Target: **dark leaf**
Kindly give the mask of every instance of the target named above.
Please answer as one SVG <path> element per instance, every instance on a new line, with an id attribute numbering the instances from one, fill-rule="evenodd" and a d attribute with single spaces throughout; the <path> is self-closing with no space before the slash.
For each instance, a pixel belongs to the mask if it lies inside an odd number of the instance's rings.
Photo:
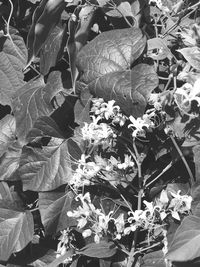
<path id="1" fill-rule="evenodd" d="M 41 137 L 47 136 L 50 137 L 63 138 L 63 136 L 57 124 L 56 123 L 51 117 L 44 116 L 37 119 L 27 136 L 27 140 L 30 142 L 36 138 Z"/>
<path id="2" fill-rule="evenodd" d="M 35 16 L 35 21 L 37 18 L 37 20 L 33 25 L 32 33 L 30 33 L 31 38 L 32 42 L 28 42 L 29 46 L 29 50 L 30 52 L 27 66 L 29 66 L 32 61 L 34 61 L 41 49 L 45 44 L 49 35 L 55 27 L 59 21 L 60 19 L 61 14 L 64 9 L 66 4 L 64 0 L 59 0 L 55 1 L 49 0 L 47 1 L 48 2 L 44 1 L 41 3 L 41 8 L 42 9 L 38 11 L 39 15 Z M 40 15 L 41 10 L 43 14 Z"/>
<path id="3" fill-rule="evenodd" d="M 111 265 L 111 261 L 109 260 L 100 259 L 99 263 L 100 267 L 110 267 Z"/>
<path id="4" fill-rule="evenodd" d="M 22 181 L 24 190 L 41 191 L 47 191 L 52 190 L 64 184 L 67 184 L 71 178 L 73 174 L 73 172 L 77 165 L 77 161 L 80 157 L 81 153 L 79 146 L 71 139 L 65 140 L 56 138 L 52 138 L 48 145 L 42 148 L 34 148 L 26 146 L 22 149 L 22 154 L 18 171 Z"/>
<path id="5" fill-rule="evenodd" d="M 41 48 L 40 55 L 40 70 L 41 74 L 45 75 L 49 73 L 50 68 L 55 66 L 58 60 L 61 58 L 63 50 L 67 40 L 67 35 L 66 26 L 64 27 L 60 25 L 57 25 L 52 31 L 49 35 L 46 41 L 44 46 Z"/>
<path id="6" fill-rule="evenodd" d="M 7 261 L 9 257 L 10 257 L 12 253 L 17 252 L 21 250 L 32 240 L 34 232 L 34 226 L 32 214 L 28 211 L 24 212 L 11 209 L 10 207 L 6 208 L 4 204 L 2 208 L 1 201 L 0 203 L 0 256 L 0 260 L 5 261 Z"/>
<path id="7" fill-rule="evenodd" d="M 84 256 L 99 258 L 108 258 L 112 256 L 116 253 L 117 249 L 117 248 L 114 243 L 110 241 L 111 242 L 102 241 L 99 243 L 91 243 L 82 248 L 81 250 L 77 251 L 77 254 L 86 255 Z"/>
<path id="8" fill-rule="evenodd" d="M 84 7 L 80 8 L 76 8 L 75 13 L 74 11 L 75 16 L 79 18 L 79 20 L 76 20 L 70 19 L 68 23 L 69 35 L 68 41 L 67 42 L 67 46 L 69 57 L 69 63 L 71 71 L 72 88 L 75 92 L 75 84 L 78 74 L 78 72 L 76 66 L 76 58 L 77 54 L 82 47 L 83 46 L 87 43 L 88 37 L 92 24 L 92 20 L 94 16 L 95 8 L 91 5 L 85 5 Z"/>
<path id="9" fill-rule="evenodd" d="M 71 203 L 74 198 L 74 196 L 71 191 L 65 194 L 63 193 L 47 192 L 49 193 L 39 193 L 39 208 L 43 225 L 45 229 L 45 233 L 48 235 L 55 234 L 59 231 L 63 230 L 67 227 L 69 227 L 73 225 L 76 225 L 76 220 L 72 218 L 67 216 L 67 212 L 72 209 L 71 208 Z"/>
<path id="10" fill-rule="evenodd" d="M 0 70 L 0 103 L 3 105 L 11 105 L 11 98 L 13 93 L 17 90 L 24 84 L 24 80 L 23 82 L 24 76 L 22 71 L 24 68 L 26 63 L 27 51 L 22 37 L 18 35 L 18 31 L 11 29 L 12 34 L 11 35 L 12 41 L 7 37 L 0 33 L 0 63 L 1 61 Z"/>
<path id="11" fill-rule="evenodd" d="M 195 258 L 200 257 L 200 218 L 196 216 L 190 215 L 192 216 L 185 217 L 180 226 L 177 230 L 174 236 L 174 238 L 169 248 L 166 258 L 172 261 L 183 262 L 194 260 Z"/>
<path id="12" fill-rule="evenodd" d="M 79 124 L 81 127 L 86 122 L 90 122 L 91 120 L 89 114 L 91 102 L 92 96 L 89 91 L 89 90 L 85 89 L 87 90 L 83 90 L 81 93 L 80 99 L 78 99 L 75 105 L 74 110 L 75 118 L 75 122 Z"/>
<path id="13" fill-rule="evenodd" d="M 32 17 L 32 23 L 28 33 L 27 40 L 28 57 L 28 60 L 29 62 L 33 54 L 33 45 L 34 39 L 35 33 L 34 35 L 35 28 L 35 24 L 36 26 L 37 21 L 42 14 L 44 10 L 44 8 L 48 0 L 42 0 L 39 5 L 35 10 Z"/>

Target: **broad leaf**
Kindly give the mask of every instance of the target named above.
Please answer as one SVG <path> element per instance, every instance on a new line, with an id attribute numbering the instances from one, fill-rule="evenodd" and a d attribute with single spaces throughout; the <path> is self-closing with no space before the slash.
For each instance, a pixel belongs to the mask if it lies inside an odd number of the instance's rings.
<path id="1" fill-rule="evenodd" d="M 74 198 L 74 197 L 71 191 L 65 194 L 63 193 L 47 192 L 49 193 L 39 193 L 39 208 L 41 216 L 41 219 L 47 235 L 54 234 L 55 234 L 59 231 L 63 230 L 67 227 L 69 227 L 73 225 L 76 225 L 76 220 L 72 218 L 67 216 L 67 211 L 71 210 L 71 203 Z"/>
<path id="2" fill-rule="evenodd" d="M 24 76 L 22 71 L 26 63 L 27 51 L 22 37 L 18 35 L 18 31 L 11 29 L 12 35 L 11 33 L 12 41 L 7 37 L 0 33 L 0 63 L 1 61 L 0 68 L 0 103 L 4 105 L 8 104 L 9 106 L 11 103 L 11 97 L 13 93 L 17 90 L 25 83 L 23 80 Z"/>
<path id="3" fill-rule="evenodd" d="M 10 209 L 10 207 L 7 208 L 2 206 L 0 201 L 0 259 L 3 261 L 7 261 L 9 257 L 10 257 L 12 253 L 17 252 L 21 250 L 32 240 L 34 232 L 34 226 L 32 214 L 29 211 L 25 212 L 18 211 Z"/>
<path id="4" fill-rule="evenodd" d="M 29 142 L 35 139 L 35 138 L 47 136 L 50 137 L 63 138 L 63 136 L 58 126 L 54 120 L 50 117 L 44 116 L 42 117 L 40 117 L 34 124 L 27 136 L 27 139 Z"/>
<path id="5" fill-rule="evenodd" d="M 115 30 L 102 33 L 81 49 L 77 57 L 77 67 L 82 75 L 79 81 L 86 84 L 93 95 L 104 98 L 106 101 L 114 99 L 124 112 L 128 115 L 132 114 L 136 117 L 142 115 L 146 106 L 146 101 L 150 93 L 158 84 L 158 79 L 153 67 L 143 64 L 136 66 L 131 70 L 132 65 L 135 61 L 142 53 L 146 44 L 146 39 L 140 29 L 134 28 L 129 29 Z"/>
<path id="6" fill-rule="evenodd" d="M 78 251 L 77 250 L 77 254 L 86 255 L 84 256 L 99 258 L 108 258 L 112 256 L 116 253 L 117 249 L 116 245 L 112 242 L 101 241 L 100 243 L 91 243 L 87 245 Z"/>
<path id="7" fill-rule="evenodd" d="M 83 76 L 82 78 L 85 82 L 87 84 L 103 75 L 107 74 L 111 72 L 120 71 L 130 69 L 133 63 L 142 53 L 146 45 L 146 38 L 143 34 L 141 30 L 136 28 L 132 28 L 130 29 L 120 29 L 104 32 L 99 35 L 86 45 L 82 49 L 79 53 L 77 57 L 77 65 L 80 71 L 83 71 Z"/>
<path id="8" fill-rule="evenodd" d="M 166 256 L 169 260 L 173 261 L 182 262 L 194 260 L 195 258 L 200 257 L 200 218 L 192 215 L 185 218 L 182 222 L 180 226 L 177 230 L 175 234 L 174 238 L 169 248 L 169 250 Z"/>
<path id="9" fill-rule="evenodd" d="M 0 119 L 0 157 L 5 153 L 10 144 L 11 144 L 15 141 L 16 137 L 15 134 L 16 126 L 16 122 L 14 117 L 10 115 L 6 115 L 1 121 Z"/>
<path id="10" fill-rule="evenodd" d="M 45 43 L 40 52 L 40 72 L 44 75 L 48 74 L 49 71 L 51 67 L 54 67 L 62 55 L 63 50 L 67 40 L 67 35 L 66 26 L 64 27 L 60 25 L 57 25 L 52 31 L 48 37 Z"/>
<path id="11" fill-rule="evenodd" d="M 26 146 L 23 148 L 20 163 L 19 169 L 18 171 L 22 181 L 24 190 L 41 191 L 47 191 L 52 190 L 60 186 L 69 182 L 77 165 L 77 161 L 80 157 L 81 153 L 80 149 L 76 143 L 71 139 L 66 140 L 54 138 L 53 137 L 47 146 L 40 148 L 34 148 Z"/>
<path id="12" fill-rule="evenodd" d="M 196 46 L 192 47 L 183 48 L 178 50 L 177 51 L 181 53 L 188 62 L 192 67 L 198 70 L 200 70 L 200 48 Z"/>
<path id="13" fill-rule="evenodd" d="M 35 80 L 30 81 L 24 86 L 17 91 L 13 97 L 13 110 L 16 120 L 16 131 L 18 138 L 21 142 L 25 142 L 27 134 L 33 126 L 37 119 L 43 116 L 48 116 L 53 112 L 53 108 L 51 104 L 52 99 L 62 88 L 62 84 L 61 77 L 59 72 L 52 72 L 48 78 L 46 86 L 42 77 Z"/>
<path id="14" fill-rule="evenodd" d="M 119 105 L 123 112 L 128 115 L 133 115 L 134 117 L 138 117 L 142 116 L 145 110 L 147 102 L 151 92 L 158 84 L 157 74 L 155 72 L 154 67 L 150 66 L 146 64 L 139 64 L 129 71 L 122 71 L 110 73 L 103 76 L 99 78 L 94 82 L 90 83 L 89 87 L 92 94 L 96 96 L 101 97 L 106 101 L 108 101 L 112 99 L 115 100 L 117 105 Z"/>

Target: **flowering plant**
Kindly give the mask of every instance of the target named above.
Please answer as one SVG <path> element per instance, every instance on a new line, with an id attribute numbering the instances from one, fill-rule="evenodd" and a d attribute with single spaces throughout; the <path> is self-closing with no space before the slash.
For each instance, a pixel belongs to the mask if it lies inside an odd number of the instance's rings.
<path id="1" fill-rule="evenodd" d="M 0 266 L 43 266 L 54 267 L 58 266 L 75 267 L 162 267 L 195 266 L 199 265 L 200 249 L 200 216 L 199 212 L 200 198 L 199 194 L 200 152 L 200 30 L 199 26 L 200 10 L 200 1 L 166 0 L 42 0 L 0 1 L 1 12 L 0 93 L 0 141 Z"/>

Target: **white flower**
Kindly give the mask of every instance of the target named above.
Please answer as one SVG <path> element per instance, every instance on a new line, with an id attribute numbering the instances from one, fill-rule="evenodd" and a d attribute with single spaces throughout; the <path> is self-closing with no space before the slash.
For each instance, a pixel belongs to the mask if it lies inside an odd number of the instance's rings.
<path id="1" fill-rule="evenodd" d="M 131 160 L 131 156 L 128 156 L 126 153 L 124 160 L 124 162 L 122 163 L 117 164 L 118 168 L 121 169 L 125 169 L 129 167 L 133 167 L 135 165 L 133 161 Z"/>
<path id="2" fill-rule="evenodd" d="M 124 124 L 126 120 L 126 116 L 124 115 L 120 112 L 120 107 L 117 105 L 113 105 L 115 104 L 115 100 L 111 100 L 107 103 L 101 98 L 97 99 L 93 99 L 93 105 L 91 109 L 91 113 L 93 113 L 99 117 L 97 118 L 109 120 L 111 119 L 112 120 L 112 124 L 118 124 L 122 127 Z"/>
<path id="3" fill-rule="evenodd" d="M 112 129 L 108 124 L 104 123 L 102 123 L 98 124 L 99 118 L 95 118 L 93 115 L 92 118 L 93 122 L 89 123 L 91 124 L 85 123 L 85 124 L 83 128 L 81 130 L 83 140 L 87 140 L 88 141 L 92 144 L 95 145 L 107 143 L 109 144 L 110 139 L 112 139 L 116 137 L 116 135 Z"/>
<path id="4" fill-rule="evenodd" d="M 171 210 L 172 217 L 173 217 L 178 220 L 180 220 L 179 214 L 178 213 L 182 214 L 187 213 L 189 212 L 191 208 L 192 198 L 191 196 L 185 195 L 180 195 L 181 190 L 180 190 L 176 193 L 171 192 L 171 194 L 173 197 L 169 205 L 169 209 Z"/>
<path id="5" fill-rule="evenodd" d="M 200 105 L 200 78 L 197 78 L 193 85 L 190 83 L 186 83 L 181 87 L 176 90 L 175 96 L 176 101 L 179 101 L 176 99 L 177 97 L 177 95 L 181 95 L 182 99 L 183 105 L 190 105 L 191 101 L 196 100 L 198 104 L 199 107 Z"/>
<path id="6" fill-rule="evenodd" d="M 149 129 L 154 126 L 153 122 L 150 119 L 151 115 L 149 116 L 148 114 L 144 114 L 142 118 L 140 117 L 136 119 L 132 116 L 129 117 L 129 119 L 131 122 L 132 123 L 128 125 L 128 128 L 132 128 L 133 129 L 133 133 L 132 134 L 133 138 L 137 138 L 135 137 L 140 136 L 145 137 L 145 131 L 144 127 L 148 129 Z"/>

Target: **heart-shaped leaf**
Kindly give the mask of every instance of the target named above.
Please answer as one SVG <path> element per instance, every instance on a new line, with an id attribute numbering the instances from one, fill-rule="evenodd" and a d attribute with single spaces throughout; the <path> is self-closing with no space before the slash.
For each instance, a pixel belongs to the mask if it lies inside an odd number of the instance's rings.
<path id="1" fill-rule="evenodd" d="M 128 29 L 123 29 L 110 31 L 102 33 L 81 49 L 77 57 L 77 66 L 81 74 L 80 82 L 82 82 L 86 84 L 93 95 L 104 98 L 106 101 L 114 99 L 124 112 L 128 115 L 132 114 L 133 116 L 137 117 L 142 115 L 146 106 L 146 100 L 153 89 L 157 86 L 158 82 L 157 74 L 155 73 L 154 68 L 146 64 L 141 64 L 136 66 L 131 70 L 132 65 L 135 61 L 142 53 L 146 45 L 146 38 L 140 29 L 136 28 L 132 28 Z"/>
<path id="2" fill-rule="evenodd" d="M 182 222 L 180 226 L 177 230 L 176 232 L 173 240 L 166 256 L 166 258 L 172 261 L 183 262 L 194 260 L 195 258 L 200 257 L 200 218 L 196 216 L 187 216 Z"/>
<path id="3" fill-rule="evenodd" d="M 33 218 L 31 212 L 27 211 L 26 212 L 18 211 L 11 209 L 10 207 L 6 208 L 5 205 L 2 206 L 0 201 L 0 259 L 3 261 L 7 261 L 9 257 L 10 257 L 12 253 L 17 252 L 21 250 L 32 240 L 34 232 L 34 227 Z"/>
<path id="4" fill-rule="evenodd" d="M 45 192 L 43 193 L 39 193 L 39 208 L 41 216 L 41 219 L 47 235 L 54 234 L 55 234 L 59 231 L 63 230 L 67 227 L 69 227 L 73 225 L 76 225 L 76 220 L 72 218 L 67 216 L 67 211 L 71 210 L 71 205 L 73 198 L 74 200 L 74 196 L 71 191 L 65 194 L 63 193 L 50 192 L 46 193 Z"/>
<path id="5" fill-rule="evenodd" d="M 0 33 L 0 63 L 1 61 L 0 70 L 0 103 L 4 105 L 11 105 L 11 97 L 13 93 L 21 87 L 24 83 L 24 76 L 22 71 L 25 66 L 26 62 L 27 54 L 27 50 L 24 42 L 22 37 L 18 35 L 17 31 L 11 28 L 11 35 L 12 41 L 7 37 Z"/>
<path id="6" fill-rule="evenodd" d="M 51 103 L 52 98 L 63 88 L 62 85 L 61 76 L 59 72 L 52 72 L 48 78 L 47 84 L 45 84 L 43 78 L 41 77 L 35 80 L 32 80 L 25 85 L 17 91 L 13 97 L 13 112 L 15 116 L 16 120 L 16 131 L 18 138 L 22 143 L 26 141 L 26 137 L 28 133 L 33 126 L 37 119 L 41 117 L 50 115 L 53 111 L 53 107 Z"/>
<path id="7" fill-rule="evenodd" d="M 52 190 L 64 184 L 67 184 L 73 175 L 73 171 L 77 165 L 77 161 L 80 157 L 81 153 L 80 149 L 76 142 L 71 139 L 66 140 L 62 139 L 53 138 L 46 147 L 40 148 L 34 148 L 26 146 L 22 149 L 22 154 L 18 171 L 22 181 L 24 190 L 41 191 L 47 191 Z"/>

